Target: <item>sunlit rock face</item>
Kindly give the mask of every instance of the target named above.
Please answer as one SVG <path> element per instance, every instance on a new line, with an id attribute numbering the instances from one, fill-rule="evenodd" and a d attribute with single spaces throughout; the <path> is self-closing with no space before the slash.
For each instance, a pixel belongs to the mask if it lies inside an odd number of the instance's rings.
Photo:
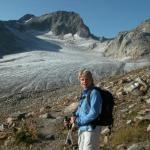
<path id="1" fill-rule="evenodd" d="M 127 57 L 138 58 L 144 56 L 150 56 L 150 19 L 148 20 L 147 20 L 134 29 L 129 31 L 121 32 L 118 35 L 115 39 L 111 41 L 110 45 L 108 47 L 105 51 L 105 55 L 107 56 L 122 57 Z"/>

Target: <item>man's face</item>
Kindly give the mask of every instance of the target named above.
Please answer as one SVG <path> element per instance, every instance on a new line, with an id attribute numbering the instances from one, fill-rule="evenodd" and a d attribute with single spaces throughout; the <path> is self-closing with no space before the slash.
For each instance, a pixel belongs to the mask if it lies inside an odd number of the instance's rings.
<path id="1" fill-rule="evenodd" d="M 87 77 L 83 77 L 85 76 L 81 77 L 80 78 L 80 83 L 82 87 L 82 88 L 86 89 L 90 87 L 92 83 L 91 79 L 90 79 Z"/>

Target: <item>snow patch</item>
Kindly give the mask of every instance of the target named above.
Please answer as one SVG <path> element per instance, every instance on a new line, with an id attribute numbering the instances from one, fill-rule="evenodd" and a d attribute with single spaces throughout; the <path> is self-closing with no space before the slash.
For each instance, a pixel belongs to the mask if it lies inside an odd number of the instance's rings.
<path id="1" fill-rule="evenodd" d="M 26 19 L 25 23 L 29 22 L 33 19 L 31 18 L 27 20 Z"/>
<path id="2" fill-rule="evenodd" d="M 77 40 L 84 39 L 78 35 L 79 34 L 74 34 L 74 38 Z"/>

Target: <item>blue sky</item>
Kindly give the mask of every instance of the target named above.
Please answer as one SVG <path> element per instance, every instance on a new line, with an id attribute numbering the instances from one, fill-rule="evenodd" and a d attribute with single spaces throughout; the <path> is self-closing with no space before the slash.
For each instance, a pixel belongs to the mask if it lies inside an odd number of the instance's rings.
<path id="1" fill-rule="evenodd" d="M 91 32 L 97 36 L 114 37 L 121 31 L 124 31 L 132 29 L 139 25 L 142 22 L 150 18 L 150 0 L 0 0 L 0 20 L 9 20 L 18 19 L 24 15 L 28 13 L 33 14 L 37 16 L 40 16 L 46 13 L 49 13 L 60 10 L 73 11 L 79 13 L 82 18 L 85 24 L 89 27 Z"/>

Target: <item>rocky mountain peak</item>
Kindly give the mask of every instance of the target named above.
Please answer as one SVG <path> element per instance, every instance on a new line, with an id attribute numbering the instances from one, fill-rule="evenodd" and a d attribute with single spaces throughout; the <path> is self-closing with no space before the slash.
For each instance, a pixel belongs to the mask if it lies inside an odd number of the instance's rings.
<path id="1" fill-rule="evenodd" d="M 61 11 L 57 11 L 57 12 L 46 14 L 39 17 L 36 17 L 31 20 L 30 20 L 27 22 L 25 24 L 26 27 L 32 29 L 43 31 L 47 30 L 51 31 L 56 35 L 64 35 L 70 33 L 74 35 L 74 34 L 78 34 L 81 38 L 82 37 L 88 38 L 91 34 L 89 29 L 84 23 L 82 19 L 79 14 L 78 14 L 74 12 Z"/>
<path id="2" fill-rule="evenodd" d="M 150 33 L 150 19 L 148 19 L 146 20 L 137 27 L 136 30 L 147 33 Z"/>
<path id="3" fill-rule="evenodd" d="M 19 22 L 25 22 L 29 20 L 31 20 L 29 19 L 36 17 L 32 14 L 27 14 L 25 15 L 19 19 Z"/>

